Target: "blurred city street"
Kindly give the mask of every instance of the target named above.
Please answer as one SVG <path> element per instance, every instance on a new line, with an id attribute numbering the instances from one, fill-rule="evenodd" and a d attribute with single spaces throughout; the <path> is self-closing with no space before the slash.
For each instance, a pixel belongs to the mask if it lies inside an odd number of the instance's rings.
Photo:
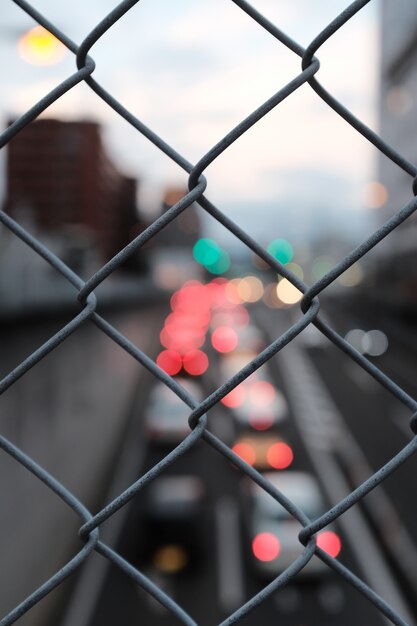
<path id="1" fill-rule="evenodd" d="M 300 474 L 305 482 L 314 476 L 327 508 L 339 501 L 399 451 L 410 439 L 407 411 L 370 377 L 348 359 L 314 328 L 308 328 L 268 364 L 251 384 L 271 382 L 276 393 L 284 397 L 286 406 L 270 421 L 256 422 L 256 410 L 245 420 L 237 414 L 242 408 L 238 394 L 226 396 L 223 403 L 208 412 L 208 428 L 254 467 L 273 474 Z M 201 625 L 221 622 L 270 582 L 272 576 L 257 566 L 254 550 L 253 510 L 248 479 L 201 441 L 130 502 L 113 538 L 117 551 L 184 608 Z M 342 539 L 339 560 L 412 621 L 416 583 L 412 571 L 417 545 L 413 505 L 402 486 L 405 482 L 411 490 L 416 479 L 412 461 L 394 474 L 383 486 L 338 520 L 335 529 Z M 279 619 L 290 626 L 301 624 L 384 624 L 384 620 L 363 598 L 336 574 L 324 567 L 318 572 L 298 577 L 242 621 L 248 624 Z M 127 626 L 135 624 L 139 618 L 147 625 L 171 623 L 171 616 L 160 604 L 123 574 L 101 559 L 84 577 L 73 599 L 74 615 L 70 608 L 64 626 L 75 623 L 93 626 L 122 619 Z M 236 306 L 234 328 L 241 339 L 232 351 L 221 352 L 208 345 L 209 366 L 203 377 L 194 376 L 192 391 L 207 396 L 220 384 L 225 363 L 248 361 L 256 343 L 259 348 L 282 333 L 299 314 L 294 310 L 273 310 L 258 302 L 247 307 L 250 321 L 243 321 L 259 333 L 242 333 L 241 305 Z M 183 411 L 183 425 L 178 432 L 178 418 L 171 414 L 177 429 L 176 438 L 168 417 L 156 436 L 150 429 L 146 414 L 151 403 L 139 393 L 133 411 L 137 421 L 136 436 L 130 443 L 133 451 L 144 445 L 139 466 L 131 462 L 131 482 L 155 466 L 184 435 L 187 411 Z M 383 369 L 387 362 L 402 362 L 395 375 L 411 395 L 417 391 L 411 374 L 416 356 L 397 338 L 391 339 L 386 352 L 373 360 Z M 338 313 L 339 331 L 369 323 L 351 316 L 345 306 L 341 313 L 336 300 L 327 303 L 330 321 Z M 84 607 L 82 586 L 98 580 Z M 264 390 L 257 411 L 268 404 Z M 277 446 L 283 443 L 291 450 L 278 452 Z M 301 504 L 308 510 L 308 499 Z M 211 339 L 216 328 L 211 326 Z"/>
<path id="2" fill-rule="evenodd" d="M 233 626 L 417 626 L 417 533 L 415 500 L 417 435 L 417 224 L 416 81 L 417 13 L 414 0 L 258 0 L 92 1 L 10 0 L 4 4 L 0 36 L 2 95 L 0 102 L 0 490 L 0 626 L 172 626 Z"/>

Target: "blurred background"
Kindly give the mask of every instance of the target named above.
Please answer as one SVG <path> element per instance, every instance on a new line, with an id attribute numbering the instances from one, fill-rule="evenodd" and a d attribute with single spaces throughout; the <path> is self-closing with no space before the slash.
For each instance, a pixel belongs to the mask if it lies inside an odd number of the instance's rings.
<path id="1" fill-rule="evenodd" d="M 268 114 L 206 168 L 208 198 L 299 278 L 312 285 L 413 198 L 412 178 L 345 122 L 305 84 Z M 214 391 L 299 319 L 301 294 L 195 203 L 135 253 L 96 289 L 100 313 L 200 401 Z M 5 145 L 0 156 L 0 200 L 2 209 L 85 280 L 186 194 L 188 175 L 112 110 L 84 84 L 78 84 Z M 341 499 L 397 453 L 410 440 L 409 410 L 310 325 L 300 336 L 208 412 L 208 428 L 314 518 Z M 301 72 L 301 60 L 230 1 L 157 0 L 137 4 L 93 46 L 94 78 L 129 110 L 190 162 L 194 164 L 237 124 Z M 50 471 L 95 513 L 187 437 L 189 408 L 92 324 L 86 323 L 0 396 L 1 433 Z M 301 553 L 297 536 L 301 526 L 222 457 L 201 441 L 102 527 L 103 539 L 171 596 L 201 625 L 220 622 L 278 575 Z M 413 163 L 415 151 L 417 17 L 413 0 L 370 2 L 319 49 L 319 81 L 356 116 Z M 323 316 L 340 334 L 413 397 L 415 393 L 416 312 L 415 217 L 410 217 L 381 243 L 332 283 L 321 297 Z M 415 620 L 417 539 L 410 496 L 416 482 L 412 460 L 371 495 L 318 536 L 320 546 L 348 566 L 413 624 Z M 0 591 L 0 614 L 6 614 L 80 549 L 78 517 L 4 452 L 0 457 L 0 487 L 4 504 L 0 515 L 2 567 L 8 576 Z M 2 224 L 0 228 L 0 368 L 4 377 L 78 313 L 75 288 Z M 71 626 L 169 624 L 173 616 L 117 569 L 94 553 L 83 568 L 18 621 L 23 624 Z M 75 70 L 74 55 L 10 1 L 4 5 L 0 27 L 2 93 L 0 114 L 4 129 Z M 386 624 L 376 609 L 315 558 L 292 582 L 241 622 L 278 619 L 287 626 Z M 305 48 L 349 3 L 343 0 L 255 1 L 253 6 Z M 116 4 L 109 0 L 67 4 L 38 0 L 33 6 L 78 44 Z"/>

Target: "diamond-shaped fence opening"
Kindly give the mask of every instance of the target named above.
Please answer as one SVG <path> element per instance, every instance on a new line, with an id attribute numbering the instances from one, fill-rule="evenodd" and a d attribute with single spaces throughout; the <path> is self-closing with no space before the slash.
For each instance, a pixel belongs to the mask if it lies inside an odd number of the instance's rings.
<path id="1" fill-rule="evenodd" d="M 417 199 L 412 196 L 411 181 L 409 202 L 403 207 L 399 207 L 389 220 L 337 263 L 328 265 L 320 277 L 308 285 L 277 253 L 277 249 L 261 245 L 210 200 L 210 177 L 205 171 L 242 136 L 299 89 L 309 87 L 348 124 L 411 177 L 416 177 L 417 168 L 357 118 L 319 82 L 320 67 L 319 58 L 320 47 L 367 5 L 370 0 L 356 0 L 322 30 L 306 49 L 301 46 L 244 0 L 233 0 L 235 6 L 300 60 L 300 68 L 286 84 L 273 88 L 268 98 L 223 137 L 193 165 L 132 113 L 95 79 L 94 45 L 122 18 L 137 4 L 139 0 L 123 0 L 78 45 L 25 0 L 14 0 L 15 4 L 37 23 L 55 35 L 74 56 L 76 69 L 6 128 L 1 135 L 1 145 L 6 146 L 51 105 L 82 83 L 87 85 L 111 114 L 123 118 L 133 133 L 140 133 L 188 174 L 188 187 L 163 214 L 133 238 L 87 279 L 83 279 L 17 220 L 1 211 L 0 218 L 3 227 L 51 266 L 51 271 L 59 273 L 77 294 L 79 311 L 0 381 L 0 393 L 5 393 L 22 377 L 30 377 L 33 368 L 85 324 L 93 324 L 106 335 L 106 340 L 115 342 L 155 378 L 168 387 L 189 407 L 190 433 L 134 482 L 122 490 L 93 516 L 76 497 L 22 451 L 4 437 L 0 438 L 1 453 L 11 456 L 74 510 L 80 518 L 79 534 L 85 544 L 78 554 L 3 618 L 0 623 L 4 626 L 15 622 L 68 577 L 96 551 L 168 610 L 179 621 L 185 624 L 196 624 L 184 609 L 142 571 L 129 563 L 99 536 L 103 524 L 131 502 L 143 488 L 161 477 L 186 452 L 198 446 L 209 446 L 248 480 L 267 492 L 293 517 L 301 523 L 303 529 L 299 536 L 302 554 L 268 585 L 237 609 L 222 624 L 231 624 L 240 621 L 274 593 L 279 595 L 283 587 L 318 558 L 330 569 L 356 589 L 382 615 L 393 624 L 405 624 L 405 619 L 357 575 L 322 548 L 315 534 L 340 521 L 413 454 L 417 445 L 415 417 L 411 418 L 410 441 L 378 471 L 365 477 L 359 486 L 337 502 L 320 517 L 313 520 L 261 473 L 217 435 L 212 426 L 214 414 L 221 402 L 224 412 L 227 398 L 275 355 L 284 354 L 314 327 L 387 390 L 414 415 L 417 409 L 417 402 L 329 325 L 320 310 L 320 296 L 351 268 L 412 215 L 417 207 Z M 152 358 L 117 326 L 99 314 L 101 289 L 120 266 L 177 220 L 195 203 L 238 240 L 267 268 L 302 294 L 299 311 L 287 328 L 277 330 L 263 346 L 259 344 L 237 371 L 227 375 L 220 386 L 203 399 L 195 398 L 170 375 L 164 361 Z M 196 253 L 216 274 L 215 263 L 228 258 L 216 249 L 214 256 L 205 250 Z M 185 357 L 178 352 L 181 365 L 186 366 Z M 216 338 L 222 347 L 229 338 Z M 223 282 L 212 280 L 219 289 Z"/>

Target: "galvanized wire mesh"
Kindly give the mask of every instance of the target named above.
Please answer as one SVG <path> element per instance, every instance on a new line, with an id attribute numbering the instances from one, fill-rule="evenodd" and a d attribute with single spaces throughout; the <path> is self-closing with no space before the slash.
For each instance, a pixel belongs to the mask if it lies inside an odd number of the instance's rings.
<path id="1" fill-rule="evenodd" d="M 174 391 L 190 408 L 190 434 L 171 452 L 94 516 L 52 476 L 8 440 L 0 436 L 1 449 L 31 472 L 69 506 L 80 518 L 79 535 L 86 543 L 78 554 L 0 621 L 1 626 L 11 625 L 69 576 L 95 551 L 110 561 L 156 599 L 184 624 L 195 625 L 194 620 L 160 588 L 107 545 L 100 540 L 100 525 L 128 502 L 146 485 L 160 475 L 185 452 L 201 440 L 215 449 L 286 508 L 304 526 L 298 538 L 305 548 L 302 555 L 282 574 L 222 622 L 222 626 L 237 622 L 299 573 L 315 555 L 364 596 L 393 624 L 403 625 L 407 624 L 400 615 L 351 571 L 316 545 L 315 534 L 361 500 L 414 453 L 417 445 L 417 402 L 392 380 L 348 343 L 320 317 L 319 295 L 346 270 L 365 255 L 416 210 L 417 168 L 374 132 L 354 116 L 319 83 L 316 77 L 320 66 L 316 53 L 324 43 L 371 0 L 356 0 L 320 33 L 305 50 L 244 0 L 232 0 L 236 5 L 276 39 L 301 59 L 301 72 L 232 130 L 194 165 L 189 162 L 130 112 L 93 78 L 95 64 L 89 53 L 94 44 L 139 1 L 124 0 L 101 21 L 78 46 L 25 0 L 12 0 L 25 12 L 57 37 L 75 55 L 77 70 L 7 128 L 1 135 L 0 143 L 2 147 L 54 102 L 81 82 L 86 83 L 104 102 L 129 123 L 133 130 L 143 135 L 189 174 L 189 192 L 85 282 L 40 242 L 4 212 L 0 212 L 0 220 L 12 233 L 43 258 L 74 287 L 74 299 L 78 299 L 82 311 L 0 381 L 1 394 L 87 321 L 93 323 L 157 378 Z M 237 139 L 275 107 L 304 84 L 309 84 L 322 100 L 414 180 L 410 202 L 344 258 L 323 277 L 312 285 L 307 285 L 278 261 L 204 196 L 208 185 L 203 171 Z M 143 352 L 96 312 L 97 299 L 93 291 L 130 256 L 193 203 L 197 203 L 280 275 L 285 277 L 304 294 L 301 304 L 301 317 L 295 323 L 241 370 L 201 402 L 197 402 L 173 379 L 165 373 Z M 210 420 L 206 415 L 223 397 L 281 350 L 310 324 L 314 326 L 410 410 L 410 441 L 401 451 L 372 476 L 318 519 L 311 520 L 258 472 L 243 461 L 223 442 L 210 431 Z"/>

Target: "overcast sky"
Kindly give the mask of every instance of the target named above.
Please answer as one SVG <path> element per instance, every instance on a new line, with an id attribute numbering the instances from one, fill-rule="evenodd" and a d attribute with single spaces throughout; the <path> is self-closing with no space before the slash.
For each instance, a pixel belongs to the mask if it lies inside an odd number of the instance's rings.
<path id="1" fill-rule="evenodd" d="M 189 160 L 195 162 L 239 122 L 300 72 L 300 59 L 260 27 L 229 0 L 142 0 L 93 47 L 91 54 L 98 65 L 94 76 L 130 110 Z M 302 214 L 314 206 L 335 211 L 352 222 L 364 213 L 360 198 L 364 183 L 375 178 L 375 152 L 364 139 L 329 109 L 307 85 L 302 87 L 241 138 L 207 169 L 208 187 L 207 196 L 245 226 L 251 224 L 252 205 L 265 206 L 271 221 L 275 207 L 290 203 L 294 212 L 299 205 Z M 318 51 L 321 65 L 318 78 L 325 86 L 361 119 L 377 129 L 375 110 L 377 83 L 377 6 L 371 2 Z M 95 119 L 103 124 L 106 142 L 114 158 L 126 172 L 142 179 L 143 199 L 149 199 L 168 183 L 186 183 L 186 175 L 102 102 L 84 85 L 79 85 L 50 108 L 45 115 L 70 119 Z M 62 62 L 51 67 L 33 67 L 18 57 L 16 42 L 19 32 L 31 27 L 32 21 L 11 0 L 2 2 L 1 46 L 3 83 L 0 111 L 4 123 L 8 116 L 21 113 L 72 72 L 75 66 L 73 54 L 68 53 Z M 305 47 L 349 2 L 338 0 L 253 0 L 252 5 Z M 78 43 L 116 3 L 111 0 L 74 0 L 70 2 L 51 0 L 34 0 L 33 4 Z"/>

